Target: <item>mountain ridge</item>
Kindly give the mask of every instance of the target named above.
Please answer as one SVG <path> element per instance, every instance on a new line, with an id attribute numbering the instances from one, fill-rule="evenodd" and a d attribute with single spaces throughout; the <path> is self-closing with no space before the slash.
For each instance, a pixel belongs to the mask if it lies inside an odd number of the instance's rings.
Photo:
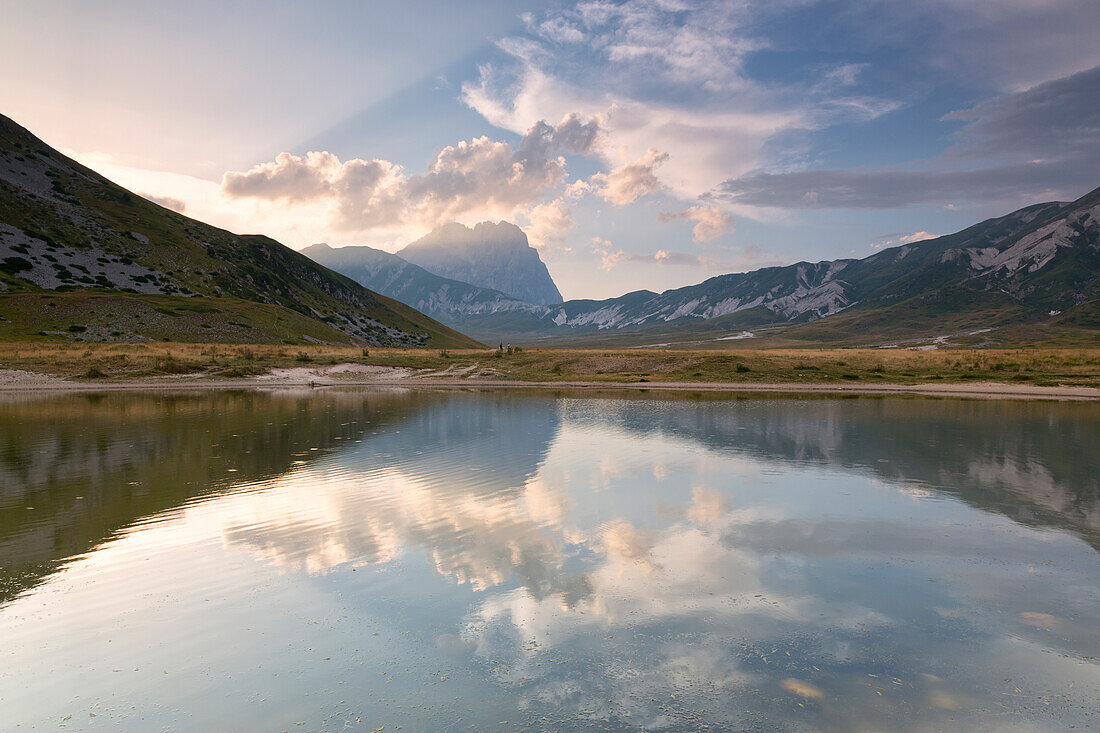
<path id="1" fill-rule="evenodd" d="M 747 272 L 717 275 L 699 283 L 657 293 L 641 290 L 602 300 L 573 300 L 551 305 L 509 303 L 507 307 L 467 308 L 464 303 L 435 301 L 421 292 L 421 303 L 437 318 L 488 341 L 505 338 L 514 342 L 553 345 L 629 345 L 659 334 L 674 336 L 687 331 L 696 342 L 734 339 L 752 328 L 783 332 L 784 336 L 815 343 L 846 343 L 939 336 L 945 324 L 960 329 L 998 328 L 1048 322 L 1057 327 L 1089 329 L 1100 293 L 1100 188 L 1072 202 L 1039 203 L 977 223 L 953 234 L 881 250 L 867 257 L 792 263 Z"/>

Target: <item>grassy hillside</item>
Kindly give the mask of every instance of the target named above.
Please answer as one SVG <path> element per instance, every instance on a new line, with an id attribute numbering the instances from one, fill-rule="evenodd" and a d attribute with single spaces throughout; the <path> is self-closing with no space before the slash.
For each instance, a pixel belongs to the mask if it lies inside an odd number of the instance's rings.
<path id="1" fill-rule="evenodd" d="M 84 327 L 83 333 L 106 333 L 109 338 L 127 340 L 169 337 L 178 340 L 259 341 L 291 339 L 408 346 L 470 347 L 477 342 L 392 299 L 377 294 L 265 236 L 238 235 L 201 223 L 133 194 L 52 149 L 6 117 L 0 116 L 0 314 L 0 338 L 55 337 L 56 325 Z M 97 293 L 103 297 L 84 300 L 87 310 L 72 307 L 69 324 L 48 323 L 28 334 L 28 324 L 49 311 L 38 310 L 39 301 L 24 296 L 47 291 Z M 186 315 L 147 322 L 132 315 L 164 307 Z M 149 296 L 195 301 L 194 308 L 174 307 Z M 236 317 L 213 318 L 216 311 Z"/>

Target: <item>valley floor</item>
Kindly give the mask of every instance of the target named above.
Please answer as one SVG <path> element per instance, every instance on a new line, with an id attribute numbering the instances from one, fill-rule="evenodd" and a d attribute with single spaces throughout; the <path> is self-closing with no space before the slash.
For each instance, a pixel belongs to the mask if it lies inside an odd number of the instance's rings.
<path id="1" fill-rule="evenodd" d="M 0 390 L 87 390 L 147 388 L 246 388 L 270 386 L 393 385 L 499 388 L 509 387 L 548 388 L 883 394 L 904 393 L 948 396 L 1023 397 L 1100 400 L 1100 349 L 1037 348 L 1008 350 L 790 349 L 731 351 L 679 351 L 523 349 L 505 353 L 494 350 L 460 350 L 366 349 L 334 346 L 224 345 L 151 343 L 0 343 Z"/>

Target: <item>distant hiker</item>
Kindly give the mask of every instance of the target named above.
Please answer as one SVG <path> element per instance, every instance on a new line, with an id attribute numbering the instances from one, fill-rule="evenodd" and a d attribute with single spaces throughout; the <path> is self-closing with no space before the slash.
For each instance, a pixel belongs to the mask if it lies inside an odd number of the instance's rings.
<path id="1" fill-rule="evenodd" d="M 500 342 L 498 349 L 499 351 L 503 352 L 504 350 L 504 343 L 502 342 Z"/>

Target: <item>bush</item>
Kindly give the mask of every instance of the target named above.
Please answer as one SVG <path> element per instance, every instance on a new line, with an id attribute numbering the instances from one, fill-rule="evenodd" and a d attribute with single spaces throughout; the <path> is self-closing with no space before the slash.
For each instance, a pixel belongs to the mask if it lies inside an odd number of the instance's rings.
<path id="1" fill-rule="evenodd" d="M 751 372 L 751 368 L 744 364 L 739 362 L 735 367 L 735 371 L 738 373 L 746 373 Z"/>
<path id="2" fill-rule="evenodd" d="M 104 378 L 107 374 L 96 366 L 92 365 L 93 366 L 89 366 L 83 376 L 86 378 L 95 379 Z"/>
<path id="3" fill-rule="evenodd" d="M 218 372 L 219 376 L 231 378 L 240 378 L 258 375 L 266 372 L 265 369 L 257 365 L 243 365 L 224 369 Z"/>
<path id="4" fill-rule="evenodd" d="M 87 329 L 85 326 L 73 324 L 73 325 L 68 326 L 67 330 L 72 333 L 84 333 Z"/>
<path id="5" fill-rule="evenodd" d="M 312 362 L 313 360 L 311 356 L 308 353 L 300 351 L 297 354 L 295 358 L 296 361 L 305 363 L 306 362 Z"/>
<path id="6" fill-rule="evenodd" d="M 177 359 L 171 355 L 165 356 L 158 356 L 154 358 L 154 369 L 162 373 L 169 374 L 185 374 L 194 371 L 194 365 L 184 361 Z"/>
<path id="7" fill-rule="evenodd" d="M 15 274 L 19 272 L 32 269 L 33 267 L 32 263 L 22 257 L 15 256 L 11 256 L 3 259 L 0 263 L 0 271 L 10 274 Z"/>

